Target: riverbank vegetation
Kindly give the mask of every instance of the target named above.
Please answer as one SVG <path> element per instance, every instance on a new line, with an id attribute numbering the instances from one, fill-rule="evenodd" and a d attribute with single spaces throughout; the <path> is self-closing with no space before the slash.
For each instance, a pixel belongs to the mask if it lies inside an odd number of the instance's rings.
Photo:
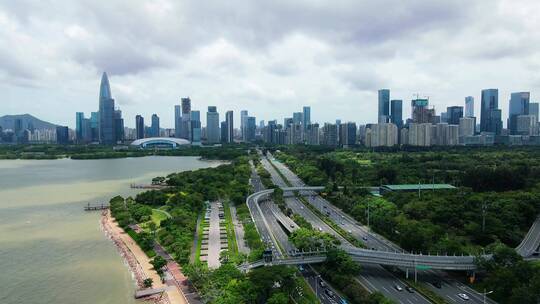
<path id="1" fill-rule="evenodd" d="M 165 183 L 171 187 L 165 189 L 145 191 L 132 198 L 114 197 L 110 202 L 112 214 L 123 228 L 130 234 L 149 256 L 155 256 L 151 246 L 157 241 L 182 265 L 184 271 L 207 303 L 288 303 L 292 299 L 298 303 L 308 304 L 316 302 L 316 298 L 294 268 L 281 266 L 259 269 L 243 274 L 237 268 L 237 263 L 242 262 L 233 255 L 238 255 L 236 249 L 229 251 L 229 259 L 222 261 L 222 266 L 212 271 L 203 263 L 188 264 L 190 256 L 198 217 L 204 211 L 205 201 L 219 200 L 236 205 L 238 219 L 244 224 L 246 241 L 252 252 L 247 260 L 254 261 L 260 259 L 265 248 L 252 221 L 245 203 L 245 199 L 250 191 L 248 180 L 250 172 L 247 156 L 242 156 L 234 159 L 228 164 L 213 168 L 203 169 L 172 174 L 165 178 Z M 159 229 L 153 234 L 144 231 L 137 233 L 133 230 L 138 224 L 152 222 L 152 216 L 156 209 L 165 206 L 171 217 L 159 218 Z M 152 260 L 158 268 L 162 265 L 160 258 Z"/>
<path id="2" fill-rule="evenodd" d="M 494 251 L 494 244 L 502 243 L 511 248 L 518 245 L 540 212 L 540 150 L 535 148 L 459 148 L 442 150 L 373 152 L 364 149 L 354 150 L 333 150 L 293 146 L 280 148 L 281 152 L 273 153 L 308 184 L 326 186 L 323 196 L 362 223 L 370 225 L 372 229 L 398 244 L 406 250 L 434 254 L 478 254 Z M 416 184 L 420 183 L 448 183 L 458 187 L 453 190 L 426 190 L 419 192 L 389 192 L 380 197 L 371 196 L 368 187 L 389 184 Z M 487 276 L 480 275 L 480 286 L 496 290 L 502 288 L 504 280 L 493 279 L 498 274 L 512 272 L 513 266 L 499 264 L 500 268 L 486 266 Z M 514 303 L 508 292 L 494 293 L 493 298 L 504 303 Z M 529 300 L 536 303 L 539 298 L 529 293 Z M 516 289 L 523 285 L 515 283 Z M 526 303 L 525 296 L 520 301 Z"/>
<path id="3" fill-rule="evenodd" d="M 64 145 L 42 144 L 33 144 L 29 145 L 0 145 L 0 159 L 58 159 L 62 158 L 83 159 L 101 159 L 153 156 L 199 156 L 204 159 L 215 160 L 232 160 L 244 155 L 246 150 L 246 146 L 240 145 L 235 145 L 219 147 L 203 147 L 195 146 L 178 148 L 180 149 L 160 150 L 139 149 L 127 146 L 118 149 L 111 146 L 93 145 Z"/>

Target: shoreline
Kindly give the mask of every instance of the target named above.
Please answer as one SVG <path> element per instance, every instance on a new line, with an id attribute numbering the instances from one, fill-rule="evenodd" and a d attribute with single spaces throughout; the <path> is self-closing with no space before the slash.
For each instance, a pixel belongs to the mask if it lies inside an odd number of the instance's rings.
<path id="1" fill-rule="evenodd" d="M 138 289 L 143 289 L 143 281 L 147 278 L 152 278 L 153 282 L 152 288 L 164 288 L 165 292 L 161 295 L 152 296 L 140 300 L 158 304 L 162 304 L 189 303 L 185 300 L 185 296 L 176 288 L 172 288 L 161 282 L 159 276 L 150 263 L 150 259 L 146 255 L 129 235 L 121 228 L 117 224 L 110 214 L 109 210 L 101 212 L 100 223 L 101 228 L 107 237 L 112 241 L 128 269 Z"/>

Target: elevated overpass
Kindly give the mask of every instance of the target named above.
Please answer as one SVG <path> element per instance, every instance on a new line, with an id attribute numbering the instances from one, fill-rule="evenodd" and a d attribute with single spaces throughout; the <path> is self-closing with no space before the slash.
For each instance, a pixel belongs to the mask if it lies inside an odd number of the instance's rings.
<path id="1" fill-rule="evenodd" d="M 432 255 L 426 255 L 398 252 L 393 252 L 355 248 L 347 248 L 346 250 L 356 262 L 369 263 L 400 267 L 405 267 L 427 269 L 456 270 L 473 270 L 477 267 L 475 261 L 477 257 L 471 256 L 454 256 Z M 283 192 L 292 191 L 319 191 L 325 188 L 321 186 L 305 186 L 301 187 L 282 187 Z M 252 200 L 258 205 L 260 200 L 274 192 L 274 189 L 266 189 L 253 194 L 247 198 Z M 302 258 L 294 257 L 285 259 L 286 261 L 280 263 L 288 263 L 295 264 L 308 263 L 305 261 L 302 262 Z M 492 255 L 485 255 L 484 258 L 490 259 Z"/>
<path id="2" fill-rule="evenodd" d="M 430 255 L 365 249 L 359 248 L 346 248 L 345 251 L 349 253 L 354 261 L 363 263 L 367 263 L 417 269 L 431 269 L 448 270 L 471 271 L 477 269 L 476 260 L 479 257 L 467 255 L 459 256 L 435 255 Z M 520 255 L 526 257 L 538 250 L 538 244 L 540 241 L 540 217 L 533 225 L 522 243 L 516 249 Z M 287 258 L 283 258 L 281 262 L 274 261 L 273 264 L 279 263 L 284 264 L 301 264 L 313 262 L 314 263 L 322 262 L 321 257 L 308 260 L 303 257 L 291 257 Z M 304 192 L 309 191 L 320 191 L 325 188 L 321 186 L 300 186 L 298 187 L 282 187 L 283 192 L 298 191 Z M 260 200 L 273 193 L 274 189 L 267 189 L 252 194 L 247 198 L 258 205 Z M 283 219 L 282 216 L 277 216 L 276 219 L 280 223 L 291 232 L 295 229 L 289 225 L 290 220 Z M 493 255 L 480 255 L 485 259 L 491 259 Z M 257 264 L 250 267 L 262 266 Z"/>

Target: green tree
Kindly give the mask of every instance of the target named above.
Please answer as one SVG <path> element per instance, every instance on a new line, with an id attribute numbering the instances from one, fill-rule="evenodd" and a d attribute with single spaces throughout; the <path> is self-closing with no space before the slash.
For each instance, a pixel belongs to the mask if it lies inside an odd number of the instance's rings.
<path id="1" fill-rule="evenodd" d="M 143 286 L 146 288 L 151 288 L 153 284 L 153 280 L 152 278 L 148 278 L 143 281 Z"/>

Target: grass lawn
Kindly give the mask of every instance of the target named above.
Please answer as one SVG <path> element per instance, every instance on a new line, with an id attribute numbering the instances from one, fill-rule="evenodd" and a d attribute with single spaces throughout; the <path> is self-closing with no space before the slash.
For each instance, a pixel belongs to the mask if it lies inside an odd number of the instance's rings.
<path id="1" fill-rule="evenodd" d="M 238 254 L 238 250 L 236 236 L 232 219 L 231 210 L 230 212 L 229 202 L 223 202 L 223 206 L 225 217 L 225 222 L 227 234 L 228 242 L 228 248 L 229 254 L 231 258 L 235 258 Z"/>
<path id="2" fill-rule="evenodd" d="M 158 209 L 152 209 L 152 211 L 151 220 L 158 226 L 160 226 L 161 221 L 162 221 L 168 218 L 168 213 L 165 212 L 165 211 Z"/>

